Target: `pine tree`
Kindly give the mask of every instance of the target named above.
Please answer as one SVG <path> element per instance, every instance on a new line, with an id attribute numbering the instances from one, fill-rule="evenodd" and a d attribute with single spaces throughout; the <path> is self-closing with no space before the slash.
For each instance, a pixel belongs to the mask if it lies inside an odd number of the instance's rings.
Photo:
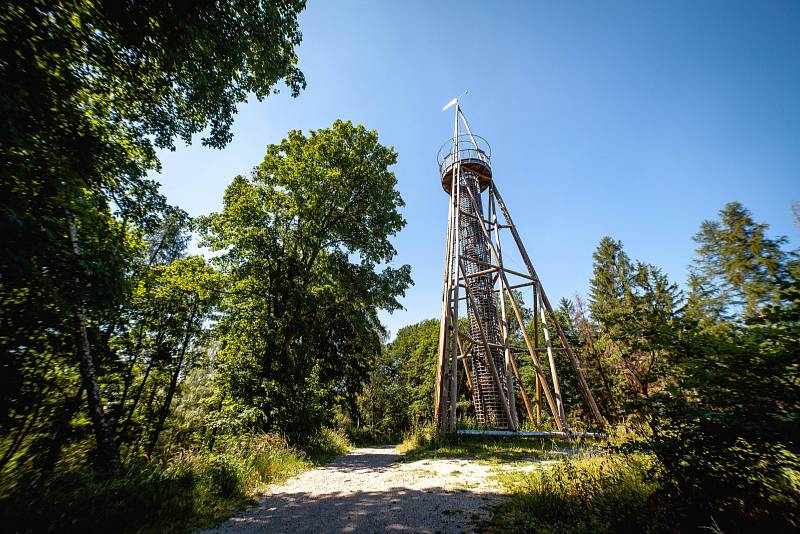
<path id="1" fill-rule="evenodd" d="M 786 256 L 781 247 L 787 242 L 785 236 L 774 239 L 767 237 L 768 224 L 755 222 L 750 212 L 737 201 L 726 205 L 719 213 L 719 220 L 705 220 L 694 239 L 698 246 L 690 277 L 690 302 L 692 313 L 718 321 L 735 319 L 741 320 L 758 315 L 765 305 L 778 303 L 778 286 L 787 279 Z"/>
<path id="2" fill-rule="evenodd" d="M 652 394 L 654 384 L 662 388 L 666 361 L 675 351 L 680 326 L 677 312 L 683 298 L 676 285 L 657 267 L 641 262 L 632 263 L 624 251 L 621 242 L 604 236 L 594 254 L 594 275 L 591 281 L 591 297 L 589 305 L 594 320 L 598 323 L 600 336 L 598 347 L 616 366 L 612 373 L 616 375 L 617 383 L 628 383 L 621 387 L 630 400 L 647 398 Z"/>

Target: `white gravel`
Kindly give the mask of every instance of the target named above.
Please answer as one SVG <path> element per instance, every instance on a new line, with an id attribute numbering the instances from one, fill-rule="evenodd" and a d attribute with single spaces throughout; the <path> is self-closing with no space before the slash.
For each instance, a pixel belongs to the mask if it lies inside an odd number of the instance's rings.
<path id="1" fill-rule="evenodd" d="M 472 532 L 477 519 L 488 517 L 490 507 L 502 499 L 502 490 L 494 479 L 499 466 L 482 464 L 470 459 L 427 459 L 411 462 L 400 462 L 402 456 L 392 447 L 370 447 L 357 449 L 322 467 L 299 474 L 280 485 L 272 486 L 255 507 L 244 512 L 206 533 L 229 534 L 262 533 L 369 533 L 388 532 L 449 533 Z M 503 470 L 535 468 L 546 462 L 537 462 L 535 466 L 503 467 Z"/>

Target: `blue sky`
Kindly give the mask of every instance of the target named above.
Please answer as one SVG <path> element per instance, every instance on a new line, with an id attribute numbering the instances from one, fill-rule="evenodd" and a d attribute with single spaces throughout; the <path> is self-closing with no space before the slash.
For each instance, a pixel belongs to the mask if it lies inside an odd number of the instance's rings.
<path id="1" fill-rule="evenodd" d="M 452 114 L 439 111 L 449 99 L 469 89 L 462 105 L 472 128 L 493 146 L 493 173 L 551 300 L 587 293 L 594 249 L 604 234 L 623 241 L 629 256 L 662 267 L 672 279 L 683 284 L 693 253 L 692 235 L 728 201 L 738 200 L 751 210 L 756 220 L 770 223 L 773 235 L 788 235 L 796 247 L 800 237 L 789 210 L 790 202 L 800 200 L 800 2 L 671 1 L 667 2 L 531 2 L 501 3 L 333 1 L 310 0 L 300 22 L 304 38 L 298 55 L 309 86 L 296 100 L 285 93 L 239 106 L 232 142 L 221 152 L 199 144 L 160 154 L 164 171 L 157 178 L 169 200 L 194 216 L 220 210 L 224 189 L 236 174 L 247 174 L 263 157 L 266 145 L 280 141 L 288 130 L 325 128 L 340 117 L 379 131 L 381 143 L 394 146 L 400 157 L 395 171 L 408 225 L 394 240 L 397 264 L 410 263 L 415 284 L 402 300 L 405 310 L 382 316 L 392 334 L 404 325 L 439 315 L 448 198 L 439 185 L 435 158 L 438 148 L 452 133 Z"/>

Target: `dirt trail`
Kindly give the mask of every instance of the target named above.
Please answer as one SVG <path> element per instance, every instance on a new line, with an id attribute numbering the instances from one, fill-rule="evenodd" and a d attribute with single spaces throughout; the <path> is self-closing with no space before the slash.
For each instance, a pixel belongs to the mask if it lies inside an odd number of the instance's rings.
<path id="1" fill-rule="evenodd" d="M 471 532 L 477 519 L 488 516 L 488 508 L 502 499 L 500 486 L 492 479 L 498 468 L 466 459 L 427 459 L 411 462 L 400 462 L 402 456 L 391 447 L 358 448 L 322 467 L 299 474 L 280 485 L 272 486 L 256 507 L 241 513 L 208 533 L 242 534 L 247 533 L 364 533 L 393 532 L 448 533 Z"/>

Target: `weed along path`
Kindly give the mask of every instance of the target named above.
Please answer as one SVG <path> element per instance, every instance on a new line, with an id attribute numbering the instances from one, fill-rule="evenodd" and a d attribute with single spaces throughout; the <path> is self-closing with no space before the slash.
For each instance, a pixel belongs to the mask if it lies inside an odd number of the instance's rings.
<path id="1" fill-rule="evenodd" d="M 447 533 L 471 532 L 477 520 L 488 517 L 490 507 L 502 499 L 502 490 L 496 479 L 499 467 L 465 458 L 432 458 L 403 462 L 403 457 L 392 446 L 359 448 L 322 467 L 302 473 L 281 484 L 270 487 L 266 495 L 261 497 L 257 506 L 239 514 L 207 533 L 350 533 L 398 532 Z M 524 469 L 534 467 L 516 465 L 507 469 Z"/>

